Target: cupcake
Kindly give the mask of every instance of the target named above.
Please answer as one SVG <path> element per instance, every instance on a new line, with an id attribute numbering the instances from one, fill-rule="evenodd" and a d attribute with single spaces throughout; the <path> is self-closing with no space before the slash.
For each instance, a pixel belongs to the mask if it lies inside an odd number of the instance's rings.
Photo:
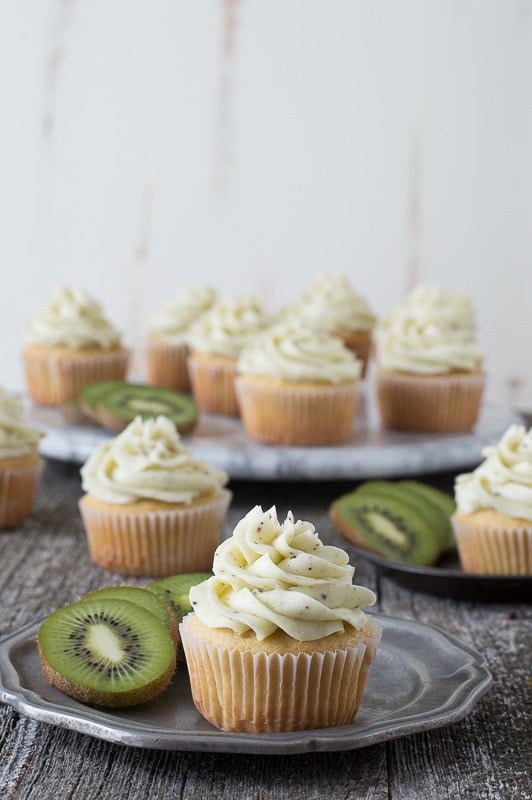
<path id="1" fill-rule="evenodd" d="M 372 347 L 372 332 L 376 322 L 376 318 L 363 298 L 355 292 L 345 276 L 322 275 L 316 279 L 302 295 L 292 311 L 296 313 L 299 322 L 310 327 L 314 330 L 338 336 L 348 348 L 352 350 L 362 366 L 362 377 L 365 373 Z"/>
<path id="2" fill-rule="evenodd" d="M 30 319 L 28 328 L 29 344 L 22 350 L 28 394 L 35 403 L 43 405 L 59 405 L 77 399 L 85 385 L 92 382 L 106 380 L 122 380 L 126 375 L 129 352 L 120 345 L 120 333 L 105 319 L 100 305 L 81 290 L 74 290 L 64 286 L 57 289 L 42 309 Z"/>
<path id="3" fill-rule="evenodd" d="M 11 396 L 0 387 L 0 529 L 8 528 L 22 523 L 29 513 L 35 498 L 42 469 L 42 461 L 38 454 L 38 442 L 44 434 L 28 425 L 25 420 L 22 404 L 17 398 Z"/>
<path id="4" fill-rule="evenodd" d="M 116 438 L 100 446 L 90 457 L 81 470 L 82 488 L 86 493 L 80 501 L 80 509 L 86 531 L 92 560 L 106 569 L 127 575 L 157 577 L 209 569 L 216 548 L 231 495 L 224 487 L 228 479 L 226 474 L 194 459 L 190 451 L 182 443 L 174 424 L 167 417 L 144 420 L 138 417 Z"/>
<path id="5" fill-rule="evenodd" d="M 181 623 L 180 632 L 190 677 L 193 700 L 199 712 L 216 727 L 226 731 L 255 733 L 289 731 L 345 725 L 353 719 L 360 705 L 368 675 L 381 635 L 381 625 L 364 614 L 363 607 L 374 604 L 376 598 L 371 590 L 351 584 L 354 572 L 343 549 L 323 545 L 311 522 L 295 521 L 290 512 L 282 524 L 278 521 L 275 508 L 265 512 L 257 505 L 237 524 L 232 536 L 218 547 L 214 558 L 213 577 L 191 588 L 190 599 L 193 610 Z"/>
<path id="6" fill-rule="evenodd" d="M 377 350 L 378 368 L 376 376 L 377 402 L 383 426 L 394 429 L 431 432 L 457 432 L 470 430 L 477 421 L 486 378 L 482 368 L 483 355 L 475 339 L 475 321 L 470 301 L 466 295 L 431 288 L 419 287 L 408 296 L 407 301 L 379 324 L 377 332 Z"/>
<path id="7" fill-rule="evenodd" d="M 496 575 L 532 575 L 532 428 L 527 431 L 522 425 L 511 425 L 496 445 L 486 448 L 483 452 L 485 459 L 481 465 L 471 473 L 459 475 L 456 480 L 455 491 L 457 509 L 452 519 L 462 569 L 466 572 Z"/>
<path id="8" fill-rule="evenodd" d="M 191 388 L 187 365 L 189 351 L 186 339 L 191 326 L 203 314 L 210 309 L 216 299 L 216 291 L 207 285 L 185 291 L 174 300 L 166 302 L 161 310 L 152 320 L 146 353 L 146 363 L 149 382 L 154 385 L 179 391 L 189 392 Z"/>
<path id="9" fill-rule="evenodd" d="M 238 361 L 236 387 L 244 426 L 251 437 L 267 443 L 289 445 L 331 445 L 348 441 L 352 435 L 359 399 L 359 380 L 361 365 L 350 350 L 337 338 L 302 327 L 278 325 L 259 337 L 243 351 Z"/>
<path id="10" fill-rule="evenodd" d="M 188 359 L 188 366 L 194 397 L 198 405 L 203 411 L 237 416 L 239 411 L 235 388 L 236 363 L 241 350 L 260 332 L 270 324 L 270 318 L 253 297 L 241 297 L 227 301 L 222 301 L 215 305 L 192 326 L 188 338 L 191 353 Z"/>

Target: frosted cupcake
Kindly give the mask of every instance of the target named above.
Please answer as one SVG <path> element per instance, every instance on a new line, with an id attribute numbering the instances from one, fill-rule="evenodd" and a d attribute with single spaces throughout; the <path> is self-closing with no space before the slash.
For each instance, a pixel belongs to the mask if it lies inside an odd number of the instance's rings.
<path id="1" fill-rule="evenodd" d="M 190 451 L 182 443 L 174 425 L 167 417 L 143 421 L 139 416 L 116 438 L 100 446 L 81 469 L 82 487 L 86 493 L 80 502 L 80 509 L 85 527 L 92 559 L 102 567 L 122 574 L 155 577 L 209 569 L 216 548 L 231 495 L 224 487 L 228 479 L 226 474 L 194 459 Z"/>
<path id="2" fill-rule="evenodd" d="M 369 671 L 381 636 L 381 625 L 373 618 L 368 618 L 362 608 L 375 603 L 375 594 L 368 589 L 352 584 L 354 572 L 343 549 L 323 545 L 311 522 L 295 521 L 290 512 L 282 524 L 278 521 L 275 508 L 265 512 L 257 505 L 237 524 L 231 537 L 220 545 L 216 552 L 213 567 L 214 576 L 189 590 L 193 611 L 183 619 L 180 631 L 190 677 L 193 701 L 201 714 L 215 726 L 225 731 L 274 732 L 326 727 L 347 724 L 353 719 L 360 705 Z"/>
<path id="3" fill-rule="evenodd" d="M 127 370 L 128 352 L 121 345 L 120 333 L 105 319 L 100 305 L 84 292 L 63 286 L 57 289 L 42 309 L 31 318 L 28 327 L 29 343 L 23 351 L 26 382 L 29 395 L 35 403 L 45 405 L 59 405 L 77 399 L 85 385 L 94 381 L 124 379 Z"/>
<path id="4" fill-rule="evenodd" d="M 486 378 L 482 369 L 483 354 L 475 339 L 475 323 L 471 304 L 466 295 L 418 286 L 408 297 L 406 302 L 380 323 L 377 330 L 377 347 L 378 369 L 376 377 L 377 402 L 383 424 L 390 428 L 415 431 L 454 432 L 471 430 L 477 420 Z"/>
<path id="5" fill-rule="evenodd" d="M 42 469 L 42 461 L 38 454 L 38 443 L 44 433 L 29 426 L 25 420 L 22 403 L 16 398 L 11 396 L 0 387 L 0 529 L 8 528 L 22 523 L 29 513 L 34 502 Z"/>
<path id="6" fill-rule="evenodd" d="M 235 388 L 236 362 L 241 351 L 253 338 L 270 324 L 270 318 L 257 301 L 250 297 L 242 297 L 232 300 L 219 302 L 193 325 L 188 336 L 188 342 L 191 352 L 188 361 L 188 366 L 194 397 L 198 405 L 203 411 L 237 416 L 239 412 Z"/>
<path id="7" fill-rule="evenodd" d="M 158 314 L 152 319 L 146 354 L 146 363 L 149 382 L 154 385 L 175 390 L 189 392 L 191 388 L 187 365 L 188 350 L 187 337 L 191 327 L 199 317 L 211 308 L 216 299 L 216 291 L 207 285 L 185 291 L 174 300 L 166 302 Z"/>
<path id="8" fill-rule="evenodd" d="M 355 292 L 346 276 L 322 275 L 316 279 L 302 295 L 293 310 L 297 315 L 299 322 L 309 326 L 314 330 L 338 336 L 355 355 L 362 365 L 362 376 L 364 375 L 372 346 L 372 333 L 376 323 L 376 318 L 364 298 Z"/>
<path id="9" fill-rule="evenodd" d="M 350 350 L 337 338 L 302 327 L 279 325 L 259 337 L 243 351 L 238 361 L 236 386 L 243 422 L 249 435 L 263 442 L 290 445 L 324 445 L 345 442 L 351 438 L 359 401 L 359 380 L 361 365 Z"/>
<path id="10" fill-rule="evenodd" d="M 526 430 L 522 425 L 511 425 L 497 444 L 484 450 L 485 461 L 473 473 L 459 475 L 456 480 L 455 491 L 457 510 L 452 519 L 461 564 L 464 571 L 474 573 L 516 575 L 532 575 L 532 429 Z"/>

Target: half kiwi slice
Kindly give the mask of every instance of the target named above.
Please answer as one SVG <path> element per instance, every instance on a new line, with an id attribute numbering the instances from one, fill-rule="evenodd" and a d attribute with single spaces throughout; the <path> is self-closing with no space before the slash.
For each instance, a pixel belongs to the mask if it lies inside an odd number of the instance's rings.
<path id="1" fill-rule="evenodd" d="M 168 577 L 148 584 L 147 588 L 162 598 L 169 604 L 179 625 L 184 616 L 192 610 L 189 598 L 189 591 L 191 587 L 200 583 L 211 577 L 213 573 L 201 572 L 195 573 L 186 573 Z"/>
<path id="2" fill-rule="evenodd" d="M 414 506 L 402 497 L 384 493 L 355 490 L 337 499 L 330 507 L 329 514 L 332 521 L 345 537 L 362 547 L 391 559 L 419 565 L 430 565 L 436 561 L 441 551 L 439 533 Z"/>
<path id="3" fill-rule="evenodd" d="M 175 647 L 165 625 L 143 607 L 125 600 L 110 598 L 97 598 L 67 606 L 52 613 L 40 627 L 38 634 L 38 648 L 45 677 L 53 685 L 66 694 L 84 703 L 112 707 L 124 707 L 148 701 L 162 692 L 168 685 L 175 670 Z"/>
<path id="4" fill-rule="evenodd" d="M 138 604 L 150 612 L 166 626 L 176 647 L 179 640 L 178 626 L 169 604 L 163 598 L 144 588 L 130 585 L 118 585 L 99 589 L 81 598 L 79 602 L 84 602 L 96 599 L 106 599 L 110 598 L 126 600 L 130 602 Z"/>
<path id="5" fill-rule="evenodd" d="M 135 417 L 140 416 L 144 419 L 154 418 L 160 415 L 166 416 L 173 422 L 180 433 L 188 433 L 195 425 L 198 418 L 198 408 L 195 402 L 190 396 L 170 390 L 143 384 L 123 383 L 106 391 L 98 398 L 96 416 L 102 425 L 116 432 L 122 431 Z"/>
<path id="6" fill-rule="evenodd" d="M 456 541 L 452 525 L 450 520 L 456 509 L 456 504 L 453 498 L 448 494 L 434 487 L 424 483 L 412 480 L 412 481 L 400 481 L 397 486 L 427 501 L 440 509 L 444 516 L 446 521 L 446 537 L 443 546 L 445 551 L 452 551 L 456 549 Z"/>

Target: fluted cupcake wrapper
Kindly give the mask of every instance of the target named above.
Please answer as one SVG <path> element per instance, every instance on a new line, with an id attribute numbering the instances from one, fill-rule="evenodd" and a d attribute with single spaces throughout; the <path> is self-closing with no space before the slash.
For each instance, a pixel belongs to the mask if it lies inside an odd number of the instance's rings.
<path id="1" fill-rule="evenodd" d="M 385 427 L 404 430 L 435 432 L 454 432 L 470 430 L 477 420 L 485 383 L 484 374 L 479 372 L 469 374 L 461 373 L 433 376 L 420 376 L 381 370 L 376 375 L 377 400 L 381 419 Z"/>
<path id="2" fill-rule="evenodd" d="M 373 637 L 361 640 L 352 647 L 340 650 L 308 653 L 268 653 L 224 648 L 205 641 L 191 633 L 186 617 L 179 628 L 190 677 L 193 701 L 200 713 L 217 728 L 227 731 L 276 732 L 328 727 L 346 724 L 353 719 L 361 703 L 368 675 L 382 632 L 380 625 L 375 623 Z"/>
<path id="3" fill-rule="evenodd" d="M 214 551 L 218 545 L 225 516 L 232 494 L 224 488 L 217 497 L 207 502 L 178 508 L 129 513 L 118 506 L 112 509 L 95 507 L 88 502 L 86 496 L 82 498 L 79 505 L 85 528 L 90 552 L 92 559 L 103 568 L 126 575 L 150 577 L 163 577 L 184 572 L 211 570 Z"/>
<path id="4" fill-rule="evenodd" d="M 273 381 L 255 380 L 251 377 L 239 376 L 235 382 L 244 426 L 251 437 L 267 443 L 304 446 L 338 444 L 347 441 L 351 438 L 359 402 L 359 391 L 356 383 L 306 387 L 300 387 L 296 384 L 288 385 Z"/>
<path id="5" fill-rule="evenodd" d="M 479 574 L 516 575 L 532 575 L 532 525 L 514 525 L 505 529 L 482 526 L 477 523 L 469 523 L 465 515 L 457 518 L 453 515 L 452 520 L 461 566 L 464 571 Z"/>
<path id="6" fill-rule="evenodd" d="M 12 527 L 23 522 L 30 512 L 34 502 L 37 491 L 43 463 L 40 459 L 36 459 L 35 463 L 18 467 L 10 467 L 0 470 L 0 529 Z"/>
<path id="7" fill-rule="evenodd" d="M 215 357 L 211 359 L 191 353 L 187 362 L 194 398 L 200 409 L 208 413 L 216 413 L 234 416 L 239 416 L 239 406 L 235 390 L 236 362 L 230 359 L 223 360 Z"/>
<path id="8" fill-rule="evenodd" d="M 29 395 L 35 403 L 43 405 L 59 405 L 77 399 L 86 385 L 92 382 L 107 380 L 121 380 L 126 377 L 129 355 L 127 349 L 122 349 L 85 353 L 81 351 L 72 354 L 52 348 L 41 347 L 37 350 L 30 346 L 23 353 L 26 383 Z"/>
<path id="9" fill-rule="evenodd" d="M 156 386 L 183 392 L 191 392 L 191 384 L 187 364 L 189 350 L 187 344 L 174 344 L 162 341 L 149 340 L 146 350 L 146 364 L 148 379 L 150 383 Z"/>

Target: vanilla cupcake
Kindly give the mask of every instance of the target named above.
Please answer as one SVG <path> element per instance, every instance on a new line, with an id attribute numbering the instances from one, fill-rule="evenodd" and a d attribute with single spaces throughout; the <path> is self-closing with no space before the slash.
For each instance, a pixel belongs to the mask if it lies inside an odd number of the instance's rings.
<path id="1" fill-rule="evenodd" d="M 190 451 L 182 443 L 174 424 L 167 417 L 143 420 L 139 416 L 116 438 L 100 446 L 81 469 L 82 487 L 86 493 L 80 501 L 80 509 L 86 531 L 92 559 L 102 567 L 122 574 L 155 577 L 209 569 L 218 542 L 231 495 L 224 487 L 228 479 L 225 473 L 194 459 Z"/>
<path id="2" fill-rule="evenodd" d="M 376 323 L 376 318 L 364 298 L 354 291 L 348 279 L 344 276 L 324 275 L 318 277 L 302 295 L 290 313 L 296 313 L 299 322 L 310 327 L 314 330 L 340 337 L 348 348 L 352 350 L 362 366 L 362 376 L 364 376 L 372 347 L 372 333 Z"/>
<path id="3" fill-rule="evenodd" d="M 343 549 L 322 544 L 311 522 L 295 521 L 290 512 L 282 524 L 278 521 L 275 508 L 265 512 L 257 505 L 236 526 L 232 536 L 218 547 L 214 558 L 213 577 L 190 589 L 190 598 L 193 610 L 181 623 L 180 632 L 190 677 L 193 700 L 199 712 L 216 727 L 226 731 L 243 731 L 257 733 L 287 731 L 343 725 L 351 721 L 359 708 L 370 668 L 381 636 L 381 625 L 374 619 L 366 616 L 362 608 L 375 603 L 375 595 L 369 589 L 351 584 L 354 572 Z"/>
<path id="4" fill-rule="evenodd" d="M 243 423 L 250 436 L 266 443 L 290 445 L 329 445 L 345 442 L 352 437 L 359 400 L 359 380 L 361 365 L 350 350 L 344 346 L 340 339 L 302 327 L 287 325 L 278 325 L 256 338 L 254 342 L 244 349 L 238 361 L 236 386 Z"/>
<path id="5" fill-rule="evenodd" d="M 432 288 L 418 287 L 408 296 L 407 300 L 379 324 L 377 331 L 377 350 L 378 368 L 376 378 L 377 401 L 382 422 L 385 427 L 412 431 L 455 432 L 471 430 L 477 420 L 486 378 L 482 369 L 483 354 L 475 339 L 475 321 L 470 301 L 466 295 Z"/>
<path id="6" fill-rule="evenodd" d="M 239 412 L 235 388 L 236 362 L 241 351 L 253 338 L 270 324 L 270 317 L 255 299 L 246 296 L 217 303 L 193 325 L 188 336 L 188 343 L 191 351 L 188 361 L 188 366 L 194 397 L 198 405 L 203 411 L 237 416 Z"/>
<path id="7" fill-rule="evenodd" d="M 152 318 L 146 353 L 146 363 L 149 382 L 154 385 L 179 391 L 189 392 L 191 388 L 187 365 L 188 350 L 187 337 L 191 327 L 199 317 L 211 308 L 216 299 L 216 291 L 207 285 L 188 290 L 180 294 L 176 299 L 166 302 L 158 314 Z"/>
<path id="8" fill-rule="evenodd" d="M 63 286 L 57 289 L 42 309 L 31 318 L 28 327 L 29 344 L 22 350 L 28 394 L 35 403 L 45 405 L 59 405 L 77 399 L 85 385 L 94 381 L 113 379 L 120 380 L 126 376 L 129 352 L 121 346 L 119 332 L 105 319 L 100 305 L 84 292 Z"/>
<path id="9" fill-rule="evenodd" d="M 452 519 L 461 564 L 464 571 L 474 573 L 508 575 L 532 575 L 532 428 L 527 431 L 522 425 L 511 425 L 497 444 L 484 450 L 485 461 L 471 473 L 459 475 L 456 480 L 455 491 L 457 509 Z"/>
<path id="10" fill-rule="evenodd" d="M 38 454 L 38 442 L 44 434 L 40 431 L 29 426 L 25 420 L 22 402 L 0 388 L 0 529 L 12 527 L 22 523 L 29 513 L 34 502 L 42 469 L 42 461 Z"/>

